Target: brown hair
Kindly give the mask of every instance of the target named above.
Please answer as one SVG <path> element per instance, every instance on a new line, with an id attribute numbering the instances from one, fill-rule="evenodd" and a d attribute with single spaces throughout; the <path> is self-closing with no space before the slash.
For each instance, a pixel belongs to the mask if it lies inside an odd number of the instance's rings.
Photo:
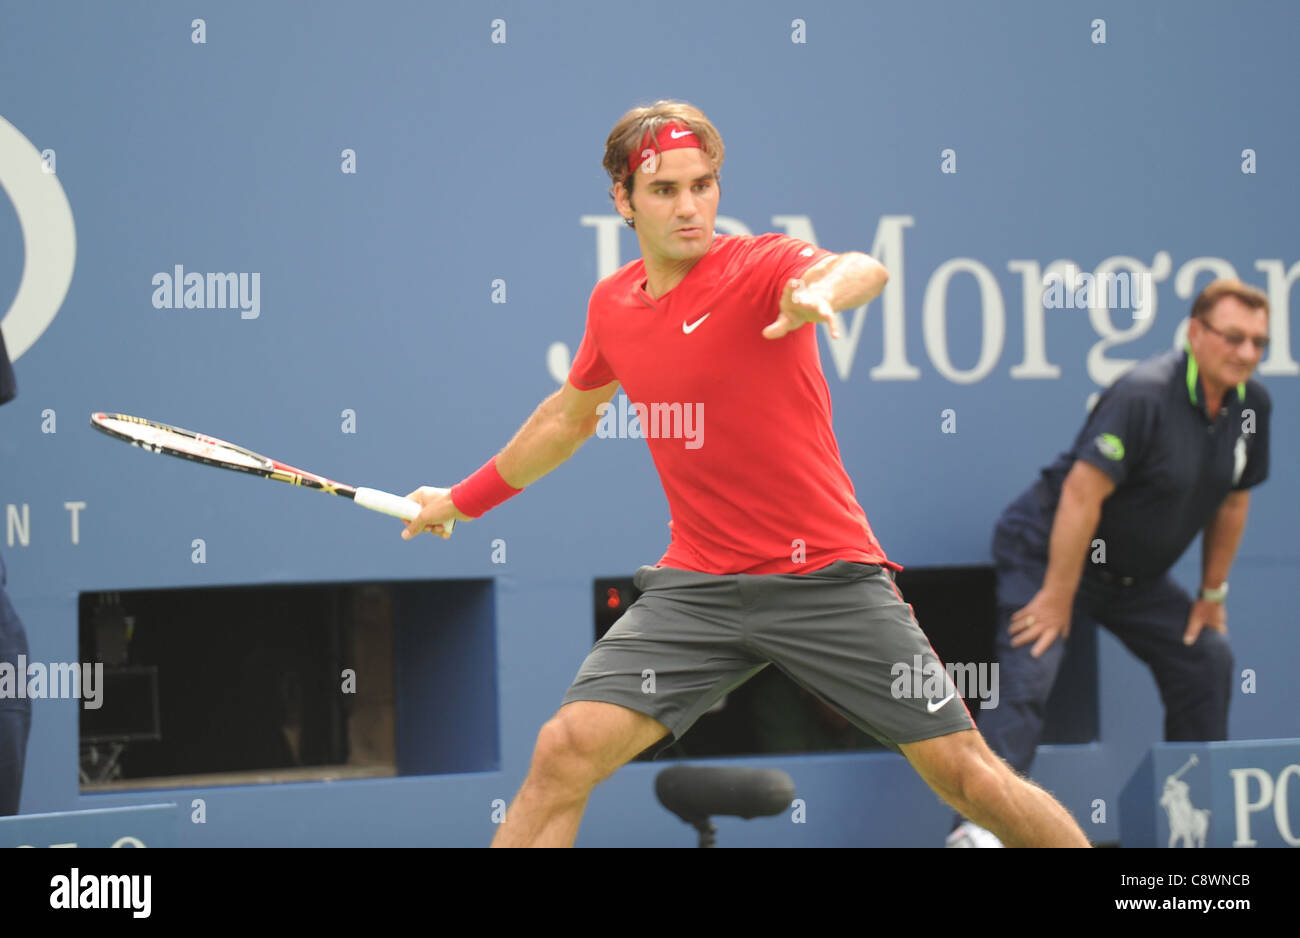
<path id="1" fill-rule="evenodd" d="M 719 174 L 724 157 L 724 147 L 722 139 L 716 128 L 700 110 L 686 102 L 670 100 L 660 100 L 649 106 L 635 108 L 625 113 L 615 125 L 607 138 L 603 166 L 611 179 L 610 196 L 614 198 L 616 185 L 621 182 L 631 196 L 635 173 L 628 171 L 629 157 L 642 144 L 648 131 L 654 141 L 665 124 L 676 123 L 688 128 L 695 133 L 713 167 L 715 174 Z"/>
<path id="2" fill-rule="evenodd" d="M 1233 296 L 1252 309 L 1263 309 L 1267 312 L 1269 308 L 1268 298 L 1264 292 L 1253 286 L 1234 278 L 1218 278 L 1207 285 L 1196 298 L 1191 309 L 1190 317 L 1199 319 L 1203 322 L 1207 321 L 1209 312 L 1219 300 L 1226 296 Z"/>

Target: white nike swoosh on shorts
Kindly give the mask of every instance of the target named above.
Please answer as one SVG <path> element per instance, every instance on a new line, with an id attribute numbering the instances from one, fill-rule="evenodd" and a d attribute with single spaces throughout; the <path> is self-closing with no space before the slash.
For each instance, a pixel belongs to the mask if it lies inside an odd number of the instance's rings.
<path id="1" fill-rule="evenodd" d="M 931 700 L 927 700 L 927 709 L 929 713 L 934 713 L 943 708 L 946 704 L 952 700 L 955 695 L 955 690 L 938 702 Z"/>

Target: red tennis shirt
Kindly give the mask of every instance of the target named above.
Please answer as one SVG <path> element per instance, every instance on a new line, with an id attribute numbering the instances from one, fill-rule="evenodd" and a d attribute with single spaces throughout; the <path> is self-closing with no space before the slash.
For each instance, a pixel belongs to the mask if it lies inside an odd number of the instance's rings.
<path id="1" fill-rule="evenodd" d="M 656 299 L 647 294 L 644 261 L 634 260 L 595 285 L 589 304 L 585 333 L 569 374 L 569 382 L 582 391 L 619 381 L 631 405 L 613 402 L 602 418 L 605 430 L 646 438 L 669 503 L 671 542 L 659 565 L 714 574 L 808 573 L 839 559 L 892 566 L 874 536 L 842 462 L 833 430 L 830 394 L 821 366 L 814 327 L 805 326 L 777 340 L 764 339 L 760 331 L 777 318 L 783 285 L 832 253 L 778 233 L 759 236 L 715 235 L 709 250 L 671 291 Z"/>

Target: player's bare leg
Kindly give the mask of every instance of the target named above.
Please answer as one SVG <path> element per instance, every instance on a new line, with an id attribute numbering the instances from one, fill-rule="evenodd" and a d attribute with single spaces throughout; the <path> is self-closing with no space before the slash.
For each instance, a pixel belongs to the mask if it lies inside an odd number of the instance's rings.
<path id="1" fill-rule="evenodd" d="M 567 847 L 573 845 L 589 794 L 596 785 L 667 734 L 669 730 L 654 719 L 621 706 L 597 702 L 577 701 L 561 707 L 557 714 L 540 729 L 528 775 L 492 841 L 492 847 Z"/>
<path id="2" fill-rule="evenodd" d="M 899 747 L 925 781 L 950 805 L 972 821 L 992 832 L 1007 846 L 1058 846 L 1089 847 L 1089 841 L 1068 811 L 1047 792 L 1019 775 L 989 748 L 978 730 L 967 730 Z"/>

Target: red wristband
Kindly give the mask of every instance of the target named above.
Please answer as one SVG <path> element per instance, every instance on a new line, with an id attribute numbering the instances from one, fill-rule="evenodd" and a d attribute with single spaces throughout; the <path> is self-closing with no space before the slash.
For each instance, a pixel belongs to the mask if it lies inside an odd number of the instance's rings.
<path id="1" fill-rule="evenodd" d="M 451 488 L 450 496 L 457 509 L 471 518 L 477 518 L 522 491 L 509 485 L 503 478 L 496 467 L 495 456 L 477 471 Z"/>

